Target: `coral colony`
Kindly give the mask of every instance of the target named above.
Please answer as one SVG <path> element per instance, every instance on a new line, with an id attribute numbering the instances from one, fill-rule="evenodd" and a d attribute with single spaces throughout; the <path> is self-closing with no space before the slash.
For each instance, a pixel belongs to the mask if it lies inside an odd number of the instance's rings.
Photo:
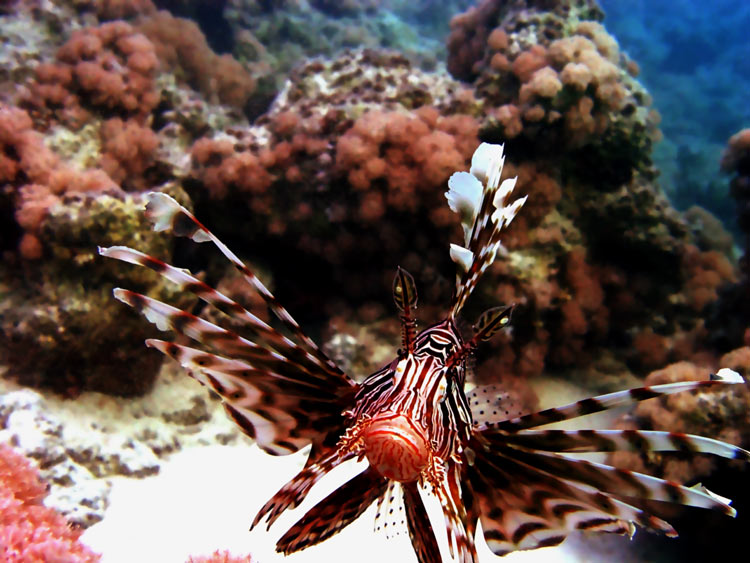
<path id="1" fill-rule="evenodd" d="M 0 448 L 0 560 L 95 560 L 43 499 L 79 528 L 104 519 L 111 477 L 154 475 L 173 451 L 189 447 L 176 416 L 155 414 L 169 429 L 144 426 L 143 401 L 192 405 L 184 424 L 207 428 L 215 401 L 184 397 L 180 385 L 167 386 L 181 400 L 157 401 L 163 356 L 142 350 L 144 338 L 221 396 L 237 428 L 227 440 L 239 442 L 242 431 L 274 455 L 312 446 L 307 467 L 264 506 L 254 523 L 271 525 L 286 508 L 294 508 L 322 475 L 346 459 L 365 458 L 371 466 L 303 516 L 278 543 L 283 553 L 324 540 L 379 502 L 381 525 L 387 522 L 390 498 L 404 500 L 408 530 L 420 561 L 438 561 L 437 546 L 418 489 L 433 491 L 443 509 L 450 544 L 460 560 L 472 561 L 477 523 L 496 554 L 558 543 L 573 529 L 631 534 L 635 525 L 674 536 L 653 499 L 732 512 L 726 500 L 693 484 L 732 475 L 750 445 L 750 390 L 739 382 L 750 367 L 750 132 L 727 112 L 728 144 L 720 163 L 731 198 L 714 196 L 730 212 L 720 219 L 700 206 L 681 212 L 666 198 L 663 179 L 676 173 L 654 167 L 653 144 L 662 138 L 659 115 L 633 61 L 610 32 L 594 0 L 389 0 L 295 1 L 9 0 L 0 11 L 0 414 Z M 104 422 L 74 445 L 59 429 L 78 427 L 61 414 L 71 404 L 88 410 L 78 418 L 112 419 L 109 400 L 120 413 L 138 413 L 116 435 L 137 453 L 128 461 L 100 441 Z M 544 425 L 621 405 L 632 407 L 606 431 L 546 431 Z M 739 540 L 730 523 L 705 534 L 682 534 L 690 549 L 712 550 Z M 548 382 L 566 382 L 578 395 L 599 397 L 544 411 Z M 32 457 L 51 489 L 47 497 L 20 454 Z M 157 340 L 161 329 L 170 328 L 199 342 Z M 156 328 L 111 298 L 114 285 L 119 298 L 145 312 Z M 696 153 L 711 153 L 691 144 L 680 165 L 698 167 Z M 600 463 L 573 460 L 571 453 L 606 452 Z M 266 287 L 317 337 L 313 343 Z M 721 103 L 728 108 L 746 88 L 733 86 Z M 148 267 L 135 269 L 97 255 L 98 245 L 109 256 Z M 217 244 L 220 252 L 206 252 L 183 237 Z M 698 144 L 710 115 L 686 136 Z M 733 213 L 745 255 L 737 260 Z M 196 215 L 238 253 L 197 223 Z M 716 106 L 690 95 L 695 108 Z M 213 560 L 234 560 L 218 550 Z"/>
<path id="2" fill-rule="evenodd" d="M 269 528 L 285 510 L 298 506 L 318 479 L 346 460 L 366 458 L 370 466 L 314 506 L 278 540 L 277 551 L 290 554 L 328 539 L 360 516 L 374 501 L 381 508 L 378 517 L 389 518 L 385 509 L 396 499 L 405 507 L 406 524 L 419 562 L 440 561 L 440 551 L 418 489 L 423 488 L 437 496 L 443 509 L 451 554 L 463 562 L 477 561 L 474 537 L 478 521 L 494 554 L 557 545 L 574 529 L 633 535 L 636 524 L 673 537 L 678 534 L 669 523 L 637 505 L 648 499 L 713 509 L 734 516 L 729 501 L 702 487 L 688 487 L 641 473 L 570 457 L 567 453 L 624 451 L 706 453 L 750 462 L 750 452 L 724 442 L 679 432 L 624 430 L 545 430 L 538 427 L 627 404 L 690 390 L 745 382 L 737 372 L 724 368 L 709 380 L 680 382 L 616 392 L 517 417 L 502 416 L 503 398 L 485 386 L 465 394 L 467 364 L 478 345 L 509 324 L 512 306 L 491 308 L 479 318 L 469 339 L 462 339 L 456 320 L 480 278 L 501 250 L 500 231 L 511 223 L 528 198 L 510 199 L 518 178 L 500 180 L 504 164 L 503 145 L 480 144 L 473 156 L 470 171 L 452 174 L 446 195 L 451 210 L 459 214 L 464 233 L 463 245 L 451 244 L 450 255 L 457 267 L 456 285 L 447 318 L 418 333 L 416 327 L 417 290 L 412 276 L 399 267 L 393 283 L 393 298 L 401 318 L 401 345 L 398 356 L 358 385 L 321 351 L 246 265 L 183 207 L 165 193 L 149 193 L 146 214 L 156 231 L 169 231 L 197 242 L 212 242 L 254 288 L 290 334 L 286 337 L 237 303 L 182 269 L 122 245 L 99 250 L 101 255 L 150 268 L 241 324 L 232 331 L 134 291 L 115 289 L 115 297 L 141 312 L 161 330 L 172 330 L 199 343 L 205 350 L 154 339 L 146 343 L 178 361 L 188 374 L 221 396 L 228 416 L 268 454 L 286 455 L 312 445 L 305 468 L 283 487 L 258 512 L 252 526 L 266 521 Z M 489 417 L 490 408 L 501 411 Z"/>

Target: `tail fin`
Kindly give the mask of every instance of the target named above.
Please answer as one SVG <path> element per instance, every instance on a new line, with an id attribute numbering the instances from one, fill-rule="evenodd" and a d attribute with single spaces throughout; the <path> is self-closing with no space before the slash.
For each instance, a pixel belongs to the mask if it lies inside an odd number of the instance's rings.
<path id="1" fill-rule="evenodd" d="M 498 251 L 502 246 L 500 240 L 500 230 L 509 225 L 526 200 L 526 196 L 505 204 L 515 186 L 517 178 L 506 179 L 500 184 L 500 179 L 504 162 L 503 145 L 497 145 L 482 143 L 473 154 L 470 172 L 458 172 L 453 174 L 449 180 L 449 190 L 446 195 L 450 208 L 460 216 L 464 232 L 464 246 L 451 244 L 450 255 L 458 268 L 455 294 L 452 302 L 450 315 L 452 319 L 460 312 L 482 274 L 493 262 Z"/>

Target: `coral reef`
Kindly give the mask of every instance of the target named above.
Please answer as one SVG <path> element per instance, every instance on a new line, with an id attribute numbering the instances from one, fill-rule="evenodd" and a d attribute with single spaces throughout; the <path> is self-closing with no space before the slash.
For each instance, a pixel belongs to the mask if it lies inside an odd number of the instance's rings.
<path id="1" fill-rule="evenodd" d="M 383 298 L 383 272 L 394 265 L 387 263 L 389 250 L 405 248 L 416 227 L 398 228 L 409 217 L 422 223 L 424 234 L 412 251 L 410 267 L 420 279 L 426 267 L 441 263 L 448 269 L 448 259 L 430 243 L 433 214 L 442 233 L 454 224 L 444 209 L 443 186 L 456 165 L 465 166 L 477 142 L 477 122 L 471 114 L 477 107 L 470 93 L 443 74 L 428 74 L 415 69 L 406 59 L 394 53 L 362 50 L 347 53 L 332 61 L 315 60 L 297 69 L 269 112 L 249 128 L 233 128 L 220 135 L 197 140 L 192 149 L 194 182 L 185 185 L 199 207 L 208 195 L 209 216 L 232 215 L 247 207 L 258 220 L 232 222 L 231 227 L 250 240 L 272 239 L 268 244 L 284 247 L 306 261 L 318 260 L 333 266 L 349 263 L 345 272 L 336 267 L 326 267 L 319 283 L 325 284 L 327 275 L 351 302 Z"/>
<path id="2" fill-rule="evenodd" d="M 41 504 L 46 494 L 46 486 L 39 478 L 37 471 L 29 461 L 6 444 L 0 443 L 0 549 L 4 561 L 11 563 L 19 563 L 33 561 L 64 561 L 72 563 L 84 563 L 98 561 L 100 557 L 79 542 L 80 531 L 71 528 L 67 521 L 52 509 Z"/>
<path id="3" fill-rule="evenodd" d="M 232 110 L 220 111 L 209 100 L 248 107 L 257 91 L 252 74 L 230 62 L 225 72 L 197 24 L 142 3 L 85 4 L 101 19 L 129 17 L 76 31 L 56 53 L 54 62 L 38 65 L 29 88 L 54 91 L 59 83 L 44 74 L 74 76 L 79 63 L 116 60 L 120 81 L 139 69 L 147 72 L 133 84 L 148 85 L 137 108 L 129 111 L 120 99 L 66 81 L 61 106 L 43 95 L 26 101 L 31 117 L 8 105 L 1 170 L 12 186 L 0 204 L 7 221 L 6 251 L 17 249 L 21 266 L 35 257 L 49 279 L 63 263 L 48 258 L 60 252 L 49 209 L 93 204 L 102 193 L 119 200 L 160 185 L 182 186 L 202 217 L 226 238 L 252 242 L 247 251 L 272 267 L 283 300 L 313 323 L 347 310 L 356 321 L 371 322 L 387 316 L 390 273 L 397 263 L 414 273 L 422 296 L 423 320 L 432 321 L 451 290 L 452 264 L 435 240 L 449 240 L 459 229 L 442 201 L 445 182 L 451 171 L 463 168 L 479 140 L 508 140 L 508 175 L 518 175 L 518 192 L 531 198 L 504 241 L 508 253 L 495 264 L 474 305 L 517 302 L 514 335 L 494 343 L 505 373 L 520 377 L 597 362 L 602 342 L 614 342 L 617 356 L 642 373 L 705 352 L 691 347 L 706 335 L 698 315 L 715 300 L 720 286 L 736 279 L 731 264 L 710 243 L 696 237 L 655 184 L 649 151 L 658 131 L 647 93 L 634 77 L 636 69 L 599 22 L 602 13 L 591 2 L 521 2 L 511 5 L 486 0 L 453 20 L 448 67 L 468 85 L 440 71 L 423 71 L 396 52 L 362 49 L 299 64 L 269 109 L 250 124 Z M 107 315 L 74 315 L 69 325 L 98 334 L 111 331 Z M 95 354 L 60 337 L 71 332 L 43 330 L 51 342 L 72 347 L 81 365 L 92 365 Z M 259 3 L 249 7 L 258 20 L 293 17 L 303 8 L 278 6 L 266 12 Z M 69 289 L 65 283 L 61 291 L 47 293 L 44 303 L 57 312 L 69 310 L 57 302 Z M 323 273 L 302 288 L 294 281 L 304 267 Z M 86 110 L 87 122 L 69 121 L 65 107 Z M 57 387 L 58 391 L 90 387 L 87 376 Z M 195 257 L 197 267 L 216 277 L 223 274 Z M 5 325 L 21 351 L 30 344 Z M 99 234 L 98 221 L 112 225 L 101 214 L 86 227 Z M 362 7 L 335 18 L 359 17 L 370 9 Z M 127 393 L 148 389 L 148 382 L 120 389 Z M 153 61 L 168 72 L 155 79 Z M 50 383 L 37 373 L 26 382 Z M 40 320 L 21 325 L 39 331 Z M 82 269 L 88 279 L 108 279 Z M 229 2 L 225 17 L 235 17 Z M 129 326 L 112 317 L 120 330 Z"/>
<path id="4" fill-rule="evenodd" d="M 419 322 L 437 320 L 453 287 L 454 268 L 444 244 L 459 239 L 461 226 L 445 204 L 446 181 L 453 171 L 466 169 L 479 141 L 506 142 L 506 175 L 518 177 L 516 191 L 529 200 L 503 239 L 504 248 L 466 309 L 470 321 L 483 307 L 515 303 L 512 327 L 479 353 L 474 381 L 501 384 L 526 410 L 538 406 L 529 378 L 545 372 L 606 391 L 625 376 L 652 384 L 702 376 L 711 367 L 729 367 L 747 375 L 750 316 L 750 133 L 744 129 L 730 139 L 721 166 L 732 179 L 722 204 L 706 174 L 714 174 L 726 124 L 711 121 L 710 141 L 699 142 L 703 129 L 675 130 L 673 96 L 656 104 L 673 121 L 662 125 L 669 141 L 656 150 L 664 188 L 657 183 L 653 146 L 661 136 L 659 117 L 641 81 L 662 70 L 666 46 L 636 54 L 644 74 L 603 25 L 603 13 L 593 0 L 480 0 L 471 8 L 468 1 L 266 1 L 18 0 L 0 9 L 0 206 L 0 354 L 8 365 L 6 379 L 78 399 L 82 408 L 70 417 L 88 422 L 85 410 L 133 414 L 150 420 L 128 435 L 131 445 L 107 441 L 106 432 L 126 435 L 121 426 L 102 426 L 95 445 L 71 439 L 75 424 L 54 414 L 73 406 L 35 391 L 12 389 L 0 399 L 0 441 L 11 441 L 40 463 L 52 489 L 46 501 L 82 527 L 101 519 L 113 475 L 147 476 L 158 471 L 161 459 L 191 441 L 189 435 L 213 417 L 213 403 L 178 386 L 170 396 L 156 382 L 161 358 L 142 349 L 150 328 L 111 298 L 111 287 L 123 284 L 188 309 L 194 303 L 144 270 L 119 267 L 96 258 L 96 245 L 129 245 L 189 268 L 265 319 L 266 310 L 231 270 L 150 232 L 142 217 L 143 193 L 156 189 L 171 193 L 265 272 L 272 272 L 276 295 L 325 343 L 327 352 L 356 377 L 370 373 L 393 354 L 399 331 L 390 298 L 393 269 L 399 264 L 414 275 L 420 294 Z M 747 392 L 735 389 L 643 403 L 622 426 L 699 432 L 748 446 Z M 676 183 L 703 194 L 718 215 L 734 204 L 746 251 L 736 268 L 732 238 L 718 219 L 698 206 L 681 215 L 674 209 Z M 711 463 L 657 455 L 646 458 L 630 455 L 617 462 L 681 481 L 709 474 Z M 446 46 L 439 44 L 437 28 L 448 31 L 446 14 L 463 10 L 452 19 Z M 706 115 L 711 104 L 694 99 L 690 118 Z M 664 71 L 660 79 L 681 90 L 685 79 Z M 194 440 L 231 441 L 235 436 L 218 431 Z M 144 399 L 90 398 L 89 390 Z M 151 425 L 151 411 L 178 429 Z M 218 552 L 209 561 L 249 560 Z M 189 406 L 155 412 L 155 402 Z M 736 87 L 726 95 L 740 108 Z"/>
<path id="5" fill-rule="evenodd" d="M 474 82 L 478 98 L 485 102 L 485 111 L 492 117 L 485 126 L 484 135 L 488 138 L 512 139 L 511 146 L 519 146 L 526 155 L 537 157 L 552 154 L 567 158 L 565 153 L 585 150 L 589 158 L 585 169 L 571 170 L 582 175 L 585 181 L 595 178 L 603 191 L 630 179 L 634 171 L 649 172 L 651 143 L 658 137 L 658 116 L 649 108 L 650 98 L 644 89 L 630 74 L 637 74 L 637 68 L 619 49 L 616 41 L 599 22 L 602 15 L 594 2 L 558 1 L 552 10 L 543 2 L 521 2 L 508 4 L 494 0 L 485 0 L 477 6 L 453 19 L 449 47 L 448 67 L 455 77 Z"/>
<path id="6" fill-rule="evenodd" d="M 158 64 L 152 43 L 125 21 L 115 21 L 92 28 L 75 31 L 67 42 L 56 52 L 56 62 L 39 64 L 35 70 L 35 79 L 30 85 L 25 103 L 39 119 L 54 119 L 76 128 L 82 126 L 90 117 L 90 112 L 95 111 L 108 116 L 126 115 L 143 119 L 154 109 L 159 99 L 154 80 Z"/>
<path id="7" fill-rule="evenodd" d="M 268 70 L 267 76 L 268 88 L 276 91 L 283 85 L 283 77 L 302 60 L 317 56 L 335 58 L 344 50 L 353 48 L 396 49 L 427 67 L 434 67 L 443 49 L 437 34 L 424 24 L 425 19 L 419 18 L 410 26 L 397 15 L 419 7 L 413 2 L 377 2 L 362 0 L 300 2 L 290 1 L 268 3 L 255 0 L 229 0 L 223 15 L 234 32 L 235 42 L 234 52 L 239 58 L 264 64 Z M 450 9 L 443 2 L 440 10 Z M 430 13 L 432 8 L 427 7 L 425 12 Z"/>
<path id="8" fill-rule="evenodd" d="M 193 88 L 201 92 L 209 99 L 214 98 L 220 103 L 243 108 L 255 89 L 255 80 L 248 70 L 229 54 L 217 55 L 209 46 L 203 33 L 195 22 L 182 18 L 175 17 L 166 11 L 161 11 L 141 21 L 138 27 L 153 43 L 159 60 L 164 67 L 175 72 Z"/>

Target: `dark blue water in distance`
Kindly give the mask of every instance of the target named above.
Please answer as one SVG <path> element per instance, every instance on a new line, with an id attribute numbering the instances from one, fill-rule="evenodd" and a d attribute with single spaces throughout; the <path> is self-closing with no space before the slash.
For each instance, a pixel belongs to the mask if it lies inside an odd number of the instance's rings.
<path id="1" fill-rule="evenodd" d="M 662 171 L 660 182 L 676 206 L 682 209 L 697 203 L 718 215 L 731 230 L 734 223 L 733 200 L 728 197 L 727 180 L 719 172 L 719 160 L 728 137 L 750 124 L 750 2 L 743 0 L 673 0 L 659 1 L 637 0 L 598 0 L 606 13 L 605 26 L 617 39 L 622 49 L 640 65 L 640 79 L 652 94 L 655 106 L 661 114 L 664 139 L 656 148 L 654 157 L 657 167 Z"/>

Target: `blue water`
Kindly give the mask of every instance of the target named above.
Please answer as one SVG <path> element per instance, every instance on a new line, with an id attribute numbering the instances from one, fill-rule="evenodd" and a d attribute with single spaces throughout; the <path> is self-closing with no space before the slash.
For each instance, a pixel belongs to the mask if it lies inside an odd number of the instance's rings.
<path id="1" fill-rule="evenodd" d="M 620 45 L 641 67 L 641 80 L 653 96 L 655 106 L 661 114 L 664 139 L 655 150 L 655 162 L 662 172 L 661 183 L 677 207 L 683 209 L 696 203 L 714 212 L 730 227 L 734 224 L 733 200 L 727 196 L 727 179 L 719 173 L 719 158 L 728 138 L 742 128 L 750 126 L 750 104 L 748 100 L 750 85 L 750 3 L 745 0 L 714 0 L 707 2 L 688 0 L 648 1 L 644 0 L 599 0 L 606 13 L 605 26 L 618 40 Z"/>

